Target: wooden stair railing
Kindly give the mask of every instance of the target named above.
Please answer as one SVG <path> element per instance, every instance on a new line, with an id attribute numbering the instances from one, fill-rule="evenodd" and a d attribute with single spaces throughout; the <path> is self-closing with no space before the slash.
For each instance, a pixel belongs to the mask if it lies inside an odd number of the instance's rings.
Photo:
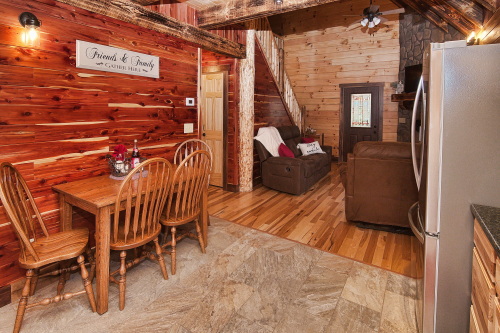
<path id="1" fill-rule="evenodd" d="M 284 55 L 283 40 L 275 36 L 271 29 L 270 25 L 266 17 L 254 21 L 254 25 L 256 30 L 256 38 L 263 52 L 274 78 L 276 84 L 280 93 L 289 117 L 293 124 L 298 126 L 302 130 L 302 112 L 295 95 L 290 81 L 284 67 Z"/>

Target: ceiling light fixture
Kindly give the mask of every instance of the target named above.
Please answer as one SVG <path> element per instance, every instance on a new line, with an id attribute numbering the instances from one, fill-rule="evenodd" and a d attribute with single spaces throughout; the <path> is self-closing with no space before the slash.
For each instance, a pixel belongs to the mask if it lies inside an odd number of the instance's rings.
<path id="1" fill-rule="evenodd" d="M 24 28 L 24 31 L 22 35 L 23 43 L 27 45 L 32 47 L 39 46 L 39 34 L 37 30 L 41 25 L 41 21 L 33 14 L 29 12 L 22 12 L 19 17 L 19 21 Z"/>
<path id="2" fill-rule="evenodd" d="M 281 5 L 283 2 L 283 0 L 275 0 L 275 2 L 277 5 Z"/>

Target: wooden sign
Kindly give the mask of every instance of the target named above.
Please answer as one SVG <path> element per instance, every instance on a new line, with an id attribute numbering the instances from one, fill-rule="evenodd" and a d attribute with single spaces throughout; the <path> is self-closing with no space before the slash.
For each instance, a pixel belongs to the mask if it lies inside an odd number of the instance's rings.
<path id="1" fill-rule="evenodd" d="M 142 76 L 155 78 L 159 78 L 159 57 L 149 55 L 126 50 L 78 40 L 76 42 L 76 67 L 81 68 L 118 73 Z"/>

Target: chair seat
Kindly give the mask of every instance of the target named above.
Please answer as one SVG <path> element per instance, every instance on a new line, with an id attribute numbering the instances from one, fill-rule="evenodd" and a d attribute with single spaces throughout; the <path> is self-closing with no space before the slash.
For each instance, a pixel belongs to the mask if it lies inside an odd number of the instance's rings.
<path id="1" fill-rule="evenodd" d="M 126 250 L 138 247 L 148 243 L 156 239 L 161 231 L 161 227 L 158 223 L 155 229 L 143 235 L 138 234 L 134 241 L 134 234 L 131 229 L 127 237 L 127 241 L 125 241 L 124 236 L 123 225 L 121 225 L 119 229 L 117 241 L 111 240 L 110 247 L 111 250 Z"/>
<path id="2" fill-rule="evenodd" d="M 35 260 L 31 254 L 26 250 L 26 258 L 19 257 L 19 262 L 21 267 L 27 269 L 32 269 L 41 267 L 51 263 L 74 258 L 83 253 L 87 246 L 89 231 L 85 228 L 80 228 L 61 232 L 49 235 L 48 237 L 39 238 L 35 242 L 31 243 L 39 257 L 39 260 Z"/>
<path id="3" fill-rule="evenodd" d="M 161 224 L 165 225 L 166 226 L 177 226 L 185 224 L 190 222 L 198 218 L 201 211 L 201 209 L 194 214 L 193 215 L 182 218 L 175 218 L 172 216 L 167 216 L 164 211 L 160 219 Z"/>

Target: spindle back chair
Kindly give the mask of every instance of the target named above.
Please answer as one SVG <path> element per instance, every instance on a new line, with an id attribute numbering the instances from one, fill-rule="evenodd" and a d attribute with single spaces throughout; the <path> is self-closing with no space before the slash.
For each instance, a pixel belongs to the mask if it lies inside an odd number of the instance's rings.
<path id="1" fill-rule="evenodd" d="M 68 299 L 86 292 L 93 312 L 96 312 L 96 304 L 92 287 L 82 253 L 87 250 L 88 238 L 88 230 L 84 228 L 49 234 L 31 193 L 23 177 L 13 165 L 4 161 L 0 166 L 0 197 L 6 212 L 17 235 L 20 243 L 20 250 L 19 263 L 20 267 L 27 269 L 26 280 L 19 303 L 14 329 L 14 332 L 19 332 L 26 309 L 38 305 L 46 305 Z M 62 273 L 56 296 L 42 300 L 36 303 L 28 304 L 28 298 L 34 294 L 38 277 L 39 268 L 60 261 L 64 268 L 55 273 Z M 73 269 L 66 267 L 65 261 L 76 258 L 79 265 L 84 286 L 84 290 L 73 293 L 62 293 L 68 272 Z"/>
<path id="2" fill-rule="evenodd" d="M 178 165 L 188 156 L 192 153 L 198 150 L 204 150 L 208 152 L 210 157 L 211 162 L 213 159 L 213 155 L 211 147 L 205 142 L 201 140 L 197 139 L 190 139 L 181 143 L 176 150 L 174 157 L 174 164 Z"/>
<path id="3" fill-rule="evenodd" d="M 176 242 L 187 236 L 198 239 L 202 252 L 205 253 L 205 245 L 203 239 L 199 222 L 199 217 L 201 213 L 201 198 L 203 191 L 207 190 L 211 166 L 211 158 L 209 152 L 202 150 L 197 150 L 188 155 L 178 166 L 174 174 L 168 197 L 167 203 L 160 221 L 164 225 L 170 228 L 172 240 L 163 244 L 164 252 L 171 255 L 172 274 L 176 273 Z M 194 221 L 195 223 L 196 235 L 190 232 L 185 233 L 181 235 L 176 234 L 177 230 L 176 227 Z M 171 251 L 164 250 L 171 245 Z"/>
<path id="4" fill-rule="evenodd" d="M 111 273 L 110 279 L 119 285 L 120 294 L 119 303 L 120 311 L 125 307 L 125 281 L 126 269 L 137 264 L 148 257 L 155 260 L 159 263 L 164 279 L 168 279 L 166 267 L 158 241 L 158 236 L 161 231 L 160 217 L 163 211 L 169 192 L 173 168 L 170 162 L 162 158 L 153 158 L 143 162 L 133 169 L 123 181 L 116 199 L 111 229 L 110 250 L 120 250 L 121 265 L 119 269 Z M 153 241 L 156 253 L 150 255 L 150 251 L 145 251 L 138 257 L 128 263 L 126 261 L 126 250 L 137 248 Z M 119 273 L 121 277 L 117 280 L 114 276 Z"/>

